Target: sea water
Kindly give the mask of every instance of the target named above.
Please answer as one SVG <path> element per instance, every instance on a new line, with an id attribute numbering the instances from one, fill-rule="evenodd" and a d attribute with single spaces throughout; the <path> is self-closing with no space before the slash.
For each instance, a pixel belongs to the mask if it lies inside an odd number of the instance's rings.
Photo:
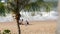
<path id="1" fill-rule="evenodd" d="M 48 12 L 42 12 L 38 13 L 40 12 L 34 12 L 37 13 L 33 16 L 31 16 L 31 12 L 20 12 L 22 16 L 21 19 L 32 21 L 37 20 L 35 21 L 42 20 L 57 20 L 58 16 L 58 12 L 56 11 L 49 11 L 51 12 L 46 13 Z M 14 19 L 11 14 L 9 14 L 5 17 L 0 17 L 0 22 L 13 21 Z M 39 14 L 42 13 L 42 16 Z"/>

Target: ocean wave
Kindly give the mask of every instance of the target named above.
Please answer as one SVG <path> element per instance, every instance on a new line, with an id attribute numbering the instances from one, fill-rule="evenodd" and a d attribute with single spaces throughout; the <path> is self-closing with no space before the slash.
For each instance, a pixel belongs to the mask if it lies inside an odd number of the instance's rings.
<path id="1" fill-rule="evenodd" d="M 42 17 L 41 15 L 37 13 L 35 16 L 31 16 L 28 12 L 24 13 L 26 12 L 23 12 L 23 17 L 20 18 L 26 20 L 32 20 L 30 21 L 37 20 L 52 20 L 50 19 L 55 20 L 57 20 L 58 16 L 58 12 L 56 11 L 49 11 L 51 12 L 46 13 L 48 12 L 40 12 L 42 13 Z M 12 21 L 14 20 L 11 14 L 10 14 L 5 17 L 0 17 L 0 22 Z M 21 13 L 22 15 L 22 12 Z"/>

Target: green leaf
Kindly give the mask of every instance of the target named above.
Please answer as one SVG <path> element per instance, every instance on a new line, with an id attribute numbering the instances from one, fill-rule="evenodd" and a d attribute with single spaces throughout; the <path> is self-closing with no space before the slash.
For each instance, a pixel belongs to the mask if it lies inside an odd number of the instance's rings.
<path id="1" fill-rule="evenodd" d="M 0 16 L 5 16 L 5 11 L 4 4 L 0 2 Z"/>

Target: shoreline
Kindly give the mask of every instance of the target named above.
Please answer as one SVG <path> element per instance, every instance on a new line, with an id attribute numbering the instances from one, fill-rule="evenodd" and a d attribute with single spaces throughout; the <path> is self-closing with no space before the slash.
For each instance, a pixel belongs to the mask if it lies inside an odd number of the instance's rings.
<path id="1" fill-rule="evenodd" d="M 26 21 L 32 22 L 36 21 L 40 22 L 47 21 L 59 21 L 57 20 L 28 20 Z M 4 21 L 7 22 L 14 22 L 14 20 L 12 21 Z M 24 21 L 25 21 L 25 20 L 24 19 Z M 1 21 L 0 20 L 0 22 L 1 22 Z"/>

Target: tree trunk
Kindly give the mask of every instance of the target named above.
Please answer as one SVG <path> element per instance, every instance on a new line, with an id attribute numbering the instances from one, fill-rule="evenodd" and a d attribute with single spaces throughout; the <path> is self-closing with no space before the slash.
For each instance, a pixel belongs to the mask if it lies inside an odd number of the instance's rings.
<path id="1" fill-rule="evenodd" d="M 17 18 L 15 18 L 17 22 L 18 30 L 18 34 L 21 34 L 20 26 L 18 25 L 20 25 L 19 22 L 21 16 L 18 12 L 18 15 L 17 13 L 15 17 Z"/>
<path id="2" fill-rule="evenodd" d="M 18 34 L 21 34 L 21 32 L 19 24 L 19 20 L 17 20 L 18 32 Z"/>

